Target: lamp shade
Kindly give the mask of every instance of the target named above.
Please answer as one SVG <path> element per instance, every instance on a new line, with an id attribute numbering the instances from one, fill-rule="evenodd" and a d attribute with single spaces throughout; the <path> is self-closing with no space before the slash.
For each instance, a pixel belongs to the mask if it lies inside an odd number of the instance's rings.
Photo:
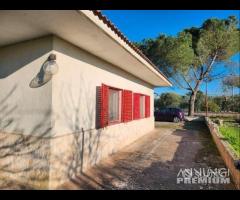
<path id="1" fill-rule="evenodd" d="M 58 66 L 55 60 L 50 60 L 44 64 L 43 69 L 45 74 L 52 75 L 56 74 L 58 71 Z"/>

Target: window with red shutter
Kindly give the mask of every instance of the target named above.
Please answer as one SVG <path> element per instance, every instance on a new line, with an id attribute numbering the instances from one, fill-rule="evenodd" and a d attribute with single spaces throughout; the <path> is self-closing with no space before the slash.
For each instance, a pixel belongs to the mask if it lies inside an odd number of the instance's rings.
<path id="1" fill-rule="evenodd" d="M 150 117 L 150 96 L 147 96 L 146 94 L 145 99 L 145 117 Z"/>
<path id="2" fill-rule="evenodd" d="M 102 128 L 107 126 L 108 124 L 108 103 L 109 99 L 108 101 L 109 95 L 109 87 L 106 85 L 102 84 L 101 91 L 101 99 L 100 116 L 100 127 Z"/>
<path id="3" fill-rule="evenodd" d="M 134 93 L 134 107 L 133 105 L 134 109 L 133 118 L 135 119 L 139 119 L 140 117 L 140 94 Z"/>
<path id="4" fill-rule="evenodd" d="M 132 112 L 133 108 L 132 104 L 133 106 L 132 97 L 132 91 L 127 90 L 123 90 L 122 97 L 123 97 L 122 100 L 122 120 L 123 122 L 127 122 L 132 120 Z"/>
<path id="5" fill-rule="evenodd" d="M 145 118 L 145 95 L 140 94 L 140 104 L 139 102 L 140 106 L 140 118 Z"/>
<path id="6" fill-rule="evenodd" d="M 122 112 L 122 108 L 121 104 L 122 100 L 122 94 L 121 96 L 122 90 L 120 89 L 109 87 L 109 99 L 108 106 L 109 104 L 108 110 L 109 114 L 108 118 L 109 124 L 113 124 L 118 123 L 122 121 L 122 116 L 121 118 Z"/>
<path id="7" fill-rule="evenodd" d="M 146 117 L 150 117 L 150 96 L 145 95 L 138 93 L 133 93 L 132 91 L 128 90 L 124 90 L 108 86 L 104 84 L 100 87 L 100 98 L 98 98 L 99 102 L 100 102 L 100 106 L 98 106 L 100 109 L 100 123 L 100 128 L 102 128 L 112 124 L 123 122 L 127 122 L 132 120 L 134 119 L 138 119 Z"/>

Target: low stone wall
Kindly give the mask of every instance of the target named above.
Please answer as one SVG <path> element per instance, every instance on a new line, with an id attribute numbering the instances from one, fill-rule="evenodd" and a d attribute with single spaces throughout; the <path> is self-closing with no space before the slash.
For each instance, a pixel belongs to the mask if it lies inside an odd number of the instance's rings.
<path id="1" fill-rule="evenodd" d="M 236 113 L 232 112 L 233 113 L 221 112 L 208 112 L 208 116 L 211 117 L 231 117 L 238 118 L 239 120 L 240 116 L 240 113 Z M 206 112 L 196 112 L 195 111 L 194 116 L 204 116 L 204 117 L 206 116 Z"/>
<path id="2" fill-rule="evenodd" d="M 228 143 L 223 140 L 219 132 L 218 127 L 218 126 L 211 121 L 207 116 L 205 119 L 206 125 L 207 125 L 209 129 L 213 139 L 222 157 L 232 176 L 232 178 L 237 188 L 240 189 L 240 170 L 236 169 L 234 162 L 238 159 L 235 154 L 231 151 Z"/>

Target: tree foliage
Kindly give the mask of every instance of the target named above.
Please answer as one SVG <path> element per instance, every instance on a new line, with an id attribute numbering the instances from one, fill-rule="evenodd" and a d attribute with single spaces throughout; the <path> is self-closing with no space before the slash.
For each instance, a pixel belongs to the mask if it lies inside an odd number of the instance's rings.
<path id="1" fill-rule="evenodd" d="M 190 99 L 189 115 L 192 115 L 194 111 L 194 107 L 196 96 L 200 86 L 204 79 L 216 76 L 215 68 L 219 66 L 215 64 L 227 61 L 230 57 L 239 52 L 239 34 L 240 32 L 237 26 L 237 17 L 231 16 L 226 19 L 209 19 L 204 22 L 200 28 L 194 27 L 181 31 L 176 37 L 171 36 L 161 35 L 155 39 L 146 39 L 141 42 L 136 44 L 159 68 L 161 70 L 178 86 L 191 92 Z"/>
<path id="2" fill-rule="evenodd" d="M 227 87 L 235 87 L 240 88 L 240 76 L 230 76 L 223 79 L 223 84 Z"/>
<path id="3" fill-rule="evenodd" d="M 175 107 L 179 107 L 181 100 L 181 96 L 175 93 L 162 93 L 159 98 L 155 100 L 155 107 L 159 108 L 162 109 L 160 108 Z"/>
<path id="4" fill-rule="evenodd" d="M 225 95 L 217 96 L 208 96 L 208 110 L 211 112 L 230 112 L 228 111 L 236 112 L 240 112 L 240 95 L 238 94 L 232 97 L 230 96 L 223 96 Z M 159 96 L 160 97 L 155 99 L 155 108 L 160 109 L 170 107 L 178 107 L 184 110 L 184 111 L 188 108 L 188 104 L 191 93 L 187 93 L 187 94 L 182 96 L 175 93 L 163 93 Z M 206 110 L 206 102 L 205 95 L 202 91 L 198 91 L 196 100 L 195 104 L 197 105 L 195 106 L 196 112 L 205 112 Z"/>
<path id="5" fill-rule="evenodd" d="M 211 99 L 208 103 L 208 110 L 211 112 L 220 112 L 220 106 L 213 101 Z"/>

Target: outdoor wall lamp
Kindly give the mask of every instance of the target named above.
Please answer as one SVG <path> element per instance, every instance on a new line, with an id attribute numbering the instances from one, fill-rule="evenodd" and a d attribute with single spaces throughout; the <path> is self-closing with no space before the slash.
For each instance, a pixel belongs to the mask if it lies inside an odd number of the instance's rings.
<path id="1" fill-rule="evenodd" d="M 44 64 L 43 69 L 44 73 L 48 75 L 55 75 L 58 71 L 58 66 L 56 62 L 56 55 L 54 54 L 50 54 L 48 58 L 46 63 Z"/>
<path id="2" fill-rule="evenodd" d="M 56 55 L 54 54 L 50 54 L 48 58 L 42 65 L 40 70 L 37 75 L 33 78 L 29 85 L 32 88 L 36 88 L 41 86 L 45 84 L 52 79 L 52 76 L 56 74 L 58 71 L 58 66 L 56 62 Z"/>

